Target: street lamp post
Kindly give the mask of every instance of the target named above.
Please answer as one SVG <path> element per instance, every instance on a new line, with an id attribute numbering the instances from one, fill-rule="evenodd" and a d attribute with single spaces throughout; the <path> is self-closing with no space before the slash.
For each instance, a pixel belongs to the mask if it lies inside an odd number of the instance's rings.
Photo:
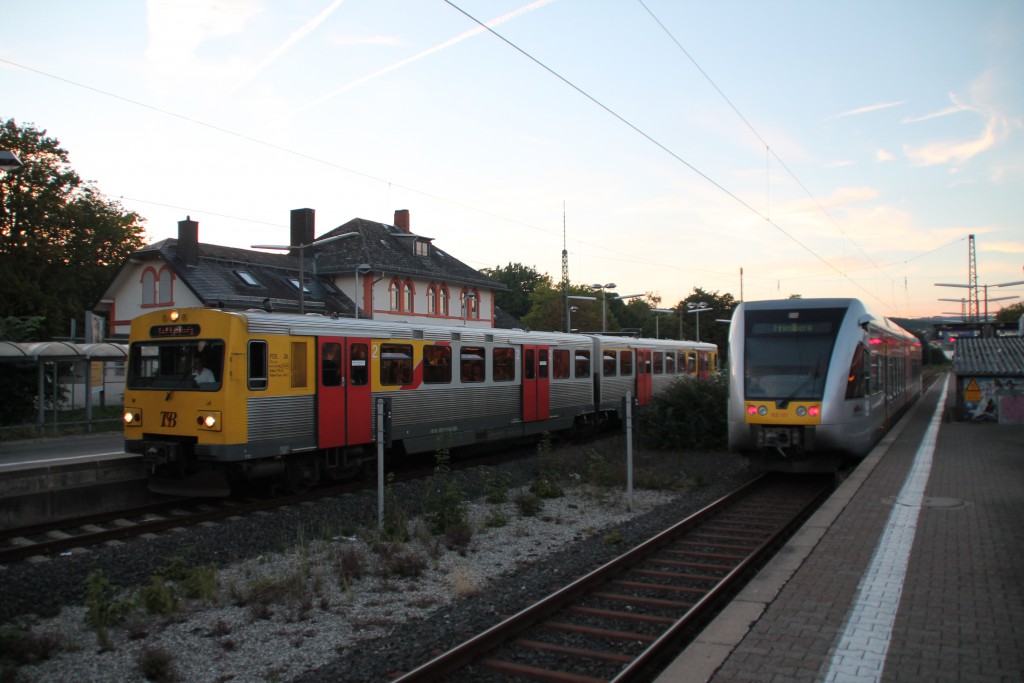
<path id="1" fill-rule="evenodd" d="M 995 287 L 1004 287 L 1020 285 L 1024 285 L 1024 281 L 1014 281 L 1003 283 L 982 285 L 984 291 L 985 301 L 985 305 L 983 322 L 988 323 L 988 302 L 1006 300 L 1020 298 L 1017 296 L 1006 296 L 989 299 L 988 294 L 988 289 L 990 286 Z M 963 288 L 973 289 L 973 285 L 965 284 L 935 283 L 936 286 Z M 947 299 L 938 299 L 942 301 Z"/>
<path id="2" fill-rule="evenodd" d="M 607 298 L 606 293 L 608 289 L 614 289 L 617 285 L 614 283 L 603 284 L 597 283 L 592 285 L 591 284 L 592 289 L 599 290 L 602 292 L 602 333 L 606 331 L 606 310 Z"/>
<path id="3" fill-rule="evenodd" d="M 703 301 L 698 302 L 687 302 L 688 313 L 696 314 L 696 341 L 700 343 L 699 313 L 710 311 L 713 309 L 707 307 L 707 303 Z"/>
<path id="4" fill-rule="evenodd" d="M 607 301 L 607 289 L 614 289 L 617 285 L 614 283 L 609 283 L 604 285 L 598 284 L 590 285 L 594 289 L 598 289 L 602 291 L 602 333 L 607 331 L 606 315 Z M 628 295 L 624 295 L 614 296 L 612 300 L 622 300 L 635 298 L 644 296 L 644 294 L 632 294 Z"/>
<path id="5" fill-rule="evenodd" d="M 660 338 L 660 332 L 659 328 L 660 314 L 671 314 L 675 312 L 671 309 L 651 309 L 652 313 L 655 313 L 656 329 L 656 339 Z"/>
<path id="6" fill-rule="evenodd" d="M 571 333 L 572 330 L 571 325 L 571 313 L 576 312 L 580 309 L 579 308 L 568 304 L 568 301 L 574 300 L 589 301 L 596 301 L 596 297 L 575 295 L 567 295 L 567 321 L 566 323 L 567 327 L 566 331 Z"/>
<path id="7" fill-rule="evenodd" d="M 252 249 L 289 250 L 298 250 L 299 260 L 299 276 L 298 280 L 299 300 L 299 311 L 300 315 L 304 315 L 304 294 L 305 290 L 304 281 L 304 251 L 306 247 L 320 247 L 332 242 L 339 241 L 346 238 L 357 236 L 361 233 L 355 232 L 351 232 L 316 241 L 310 244 L 290 245 L 251 245 Z"/>

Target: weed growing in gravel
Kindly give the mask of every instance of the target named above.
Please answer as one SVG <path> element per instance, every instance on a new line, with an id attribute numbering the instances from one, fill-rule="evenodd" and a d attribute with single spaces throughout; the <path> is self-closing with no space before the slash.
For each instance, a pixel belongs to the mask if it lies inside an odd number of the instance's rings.
<path id="1" fill-rule="evenodd" d="M 442 444 L 435 454 L 435 466 L 434 473 L 427 485 L 427 491 L 425 499 L 426 516 L 429 521 L 432 533 L 440 535 L 445 533 L 449 528 L 457 526 L 468 527 L 468 508 L 465 492 L 460 478 L 450 471 L 450 454 L 446 444 L 449 437 L 446 433 L 442 437 Z"/>
<path id="2" fill-rule="evenodd" d="M 140 589 L 140 597 L 147 612 L 151 614 L 167 616 L 177 612 L 179 604 L 178 599 L 172 588 L 161 575 L 155 575 L 150 577 L 150 584 Z"/>
<path id="3" fill-rule="evenodd" d="M 102 572 L 94 571 L 86 577 L 86 611 L 85 618 L 86 624 L 95 630 L 100 646 L 105 649 L 110 646 L 108 629 L 124 620 L 126 616 L 136 609 L 137 604 L 134 595 L 118 599 L 116 587 L 112 585 Z"/>
<path id="4" fill-rule="evenodd" d="M 564 492 L 559 483 L 561 476 L 561 465 L 558 459 L 553 456 L 551 435 L 545 432 L 539 441 L 537 449 L 538 453 L 539 470 L 537 478 L 529 489 L 540 498 L 552 499 L 564 496 Z"/>
<path id="5" fill-rule="evenodd" d="M 175 670 L 171 653 L 161 648 L 146 646 L 140 651 L 138 659 L 138 667 L 140 672 L 146 680 L 158 683 L 166 683 L 179 680 Z"/>
<path id="6" fill-rule="evenodd" d="M 58 636 L 51 634 L 36 634 L 29 630 L 15 627 L 0 629 L 0 681 L 18 680 L 7 675 L 8 668 L 14 671 L 18 666 L 36 664 L 47 660 L 64 648 L 62 640 Z"/>
<path id="7" fill-rule="evenodd" d="M 508 523 L 508 518 L 502 510 L 498 509 L 493 509 L 488 515 L 484 521 L 485 526 L 489 528 L 500 528 L 506 526 Z"/>
<path id="8" fill-rule="evenodd" d="M 484 472 L 483 477 L 483 492 L 485 500 L 491 504 L 500 504 L 506 502 L 508 499 L 511 483 L 511 473 L 505 472 L 499 475 L 489 470 Z"/>
<path id="9" fill-rule="evenodd" d="M 527 492 L 522 492 L 516 495 L 514 501 L 522 517 L 535 517 L 543 507 L 543 501 L 539 496 L 531 491 Z"/>
<path id="10" fill-rule="evenodd" d="M 603 536 L 602 541 L 607 545 L 620 545 L 626 542 L 622 533 L 618 529 L 608 533 Z"/>
<path id="11" fill-rule="evenodd" d="M 406 542 L 409 537 L 407 526 L 408 520 L 408 514 L 405 508 L 398 503 L 394 490 L 394 473 L 388 473 L 385 491 L 384 513 L 380 533 L 381 539 L 393 542 Z"/>

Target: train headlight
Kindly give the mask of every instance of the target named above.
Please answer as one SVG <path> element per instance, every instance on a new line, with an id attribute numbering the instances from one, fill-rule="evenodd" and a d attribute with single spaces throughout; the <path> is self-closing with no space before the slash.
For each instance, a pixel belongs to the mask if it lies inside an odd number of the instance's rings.
<path id="1" fill-rule="evenodd" d="M 796 413 L 798 417 L 804 417 L 808 414 L 808 409 L 804 406 L 800 406 L 796 408 Z"/>
<path id="2" fill-rule="evenodd" d="M 767 415 L 768 410 L 767 406 L 763 405 L 762 405 L 758 407 L 757 411 L 758 415 L 763 417 Z"/>
<path id="3" fill-rule="evenodd" d="M 213 431 L 221 431 L 221 415 L 220 411 L 200 411 L 197 416 L 197 425 L 200 430 Z"/>
<path id="4" fill-rule="evenodd" d="M 812 417 L 816 417 L 820 416 L 820 406 L 812 406 L 808 408 L 808 414 Z"/>
<path id="5" fill-rule="evenodd" d="M 756 415 L 758 411 L 757 406 L 750 404 L 752 405 L 748 405 L 746 411 L 748 415 Z"/>
<path id="6" fill-rule="evenodd" d="M 140 427 L 142 424 L 142 411 L 136 408 L 125 409 L 123 416 L 124 425 L 132 427 Z"/>

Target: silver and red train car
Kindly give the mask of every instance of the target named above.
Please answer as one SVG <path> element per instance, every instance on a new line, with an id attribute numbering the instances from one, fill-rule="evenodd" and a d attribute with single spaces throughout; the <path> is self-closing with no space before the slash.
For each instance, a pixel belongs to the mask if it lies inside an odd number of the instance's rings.
<path id="1" fill-rule="evenodd" d="M 535 436 L 545 432 L 596 427 L 619 420 L 627 391 L 642 405 L 679 375 L 708 375 L 716 366 L 717 347 L 709 343 L 587 335 L 420 325 L 248 311 L 189 309 L 159 311 L 139 316 L 132 324 L 125 396 L 125 451 L 141 454 L 151 470 L 150 488 L 160 492 L 224 496 L 234 481 L 279 476 L 297 491 L 322 479 L 349 477 L 377 455 L 377 405 L 387 405 L 386 445 L 392 456 Z M 205 371 L 199 383 L 193 374 L 200 365 Z"/>
<path id="2" fill-rule="evenodd" d="M 833 472 L 848 459 L 865 456 L 900 416 L 920 396 L 922 383 L 922 349 L 918 338 L 886 318 L 871 314 L 858 299 L 831 298 L 827 299 L 792 299 L 741 303 L 732 314 L 729 345 L 729 393 L 728 422 L 730 451 L 746 454 L 758 470 Z"/>

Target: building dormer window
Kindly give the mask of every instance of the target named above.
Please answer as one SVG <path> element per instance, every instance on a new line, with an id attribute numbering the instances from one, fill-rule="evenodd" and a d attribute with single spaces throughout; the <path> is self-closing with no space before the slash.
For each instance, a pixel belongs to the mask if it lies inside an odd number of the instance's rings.
<path id="1" fill-rule="evenodd" d="M 288 280 L 293 287 L 298 290 L 300 285 L 298 277 L 289 277 Z M 302 291 L 308 295 L 310 292 L 309 288 L 304 286 Z"/>
<path id="2" fill-rule="evenodd" d="M 421 257 L 425 257 L 429 256 L 429 243 L 425 241 L 421 240 L 417 240 L 414 247 L 415 255 Z"/>
<path id="3" fill-rule="evenodd" d="M 252 274 L 247 271 L 243 270 L 236 270 L 235 273 L 245 284 L 249 286 L 256 287 L 261 286 L 259 282 Z"/>

